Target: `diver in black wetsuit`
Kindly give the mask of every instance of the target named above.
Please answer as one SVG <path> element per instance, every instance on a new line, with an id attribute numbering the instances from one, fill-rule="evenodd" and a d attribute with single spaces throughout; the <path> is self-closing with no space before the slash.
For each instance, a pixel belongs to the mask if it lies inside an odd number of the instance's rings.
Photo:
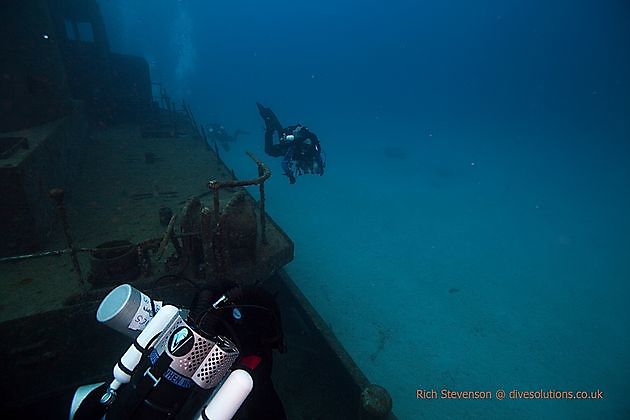
<path id="1" fill-rule="evenodd" d="M 269 155 L 274 157 L 283 156 L 282 167 L 291 184 L 296 182 L 296 175 L 300 175 L 308 173 L 323 175 L 325 165 L 324 156 L 318 139 L 316 135 L 306 127 L 300 124 L 290 126 L 283 128 L 278 119 L 271 109 L 257 103 L 258 110 L 265 123 L 266 128 L 265 133 L 265 152 Z M 277 132 L 279 139 L 279 144 L 273 144 L 273 135 Z"/>
<path id="2" fill-rule="evenodd" d="M 218 309 L 201 318 L 205 309 L 199 310 L 199 308 L 209 308 L 209 302 L 216 301 L 220 295 L 208 290 L 199 292 L 191 308 L 192 316 L 200 319 L 199 326 L 204 330 L 229 337 L 239 348 L 240 356 L 236 363 L 235 368 L 246 370 L 253 378 L 254 388 L 233 418 L 235 420 L 286 420 L 287 416 L 282 402 L 275 389 L 272 379 L 273 356 L 274 350 L 284 353 L 286 349 L 280 309 L 274 296 L 264 288 L 257 286 L 237 286 L 224 292 L 225 302 L 217 305 Z"/>

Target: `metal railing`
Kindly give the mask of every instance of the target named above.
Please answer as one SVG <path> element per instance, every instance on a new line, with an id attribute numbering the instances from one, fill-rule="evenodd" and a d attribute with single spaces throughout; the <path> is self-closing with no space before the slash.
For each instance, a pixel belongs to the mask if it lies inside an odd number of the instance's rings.
<path id="1" fill-rule="evenodd" d="M 211 180 L 208 184 L 208 188 L 212 191 L 213 197 L 213 203 L 214 219 L 218 224 L 220 213 L 220 206 L 219 193 L 220 189 L 242 187 L 258 185 L 260 197 L 259 202 L 259 207 L 261 230 L 261 240 L 263 244 L 267 244 L 266 235 L 265 191 L 265 187 L 264 183 L 271 175 L 271 171 L 254 155 L 250 151 L 246 154 L 256 163 L 258 170 L 258 178 L 243 180 L 224 180 L 226 181 Z"/>
<path id="2" fill-rule="evenodd" d="M 261 242 L 267 245 L 266 231 L 265 194 L 265 188 L 264 183 L 272 174 L 269 168 L 251 152 L 245 152 L 256 163 L 258 171 L 258 177 L 253 179 L 241 180 L 235 180 L 237 179 L 218 181 L 220 180 L 213 180 L 208 183 L 208 187 L 213 195 L 213 210 L 215 223 L 219 223 L 220 209 L 219 190 L 223 189 L 258 185 L 260 197 L 259 200 L 259 207 L 261 231 Z M 197 134 L 204 142 L 209 147 L 207 139 L 207 135 L 202 125 L 198 125 L 190 106 L 184 101 L 182 101 L 182 106 L 193 128 Z M 216 142 L 214 143 L 214 150 L 218 165 L 222 163 Z M 232 177 L 235 178 L 234 172 L 232 170 Z"/>
<path id="3" fill-rule="evenodd" d="M 92 253 L 122 250 L 127 249 L 129 245 L 103 248 L 95 248 L 77 247 L 73 240 L 64 203 L 64 190 L 60 188 L 50 190 L 49 195 L 57 211 L 59 219 L 62 225 L 64 234 L 68 248 L 0 258 L 0 263 L 7 263 L 45 257 L 58 256 L 69 254 L 79 284 L 82 289 L 86 288 L 77 254 L 87 252 Z M 260 197 L 258 201 L 261 231 L 261 244 L 267 244 L 266 230 L 265 193 L 265 182 L 271 175 L 269 168 L 252 153 L 247 151 L 248 156 L 256 163 L 259 177 L 245 180 L 211 180 L 208 184 L 209 191 L 213 196 L 214 228 L 217 229 L 220 218 L 220 199 L 219 194 L 221 189 L 225 189 L 258 185 Z M 192 236 L 199 236 L 200 232 L 191 232 L 179 234 L 174 234 L 173 227 L 175 220 L 174 215 L 163 237 L 145 240 L 136 245 L 139 253 L 149 249 L 157 249 L 158 260 L 163 253 L 169 241 Z M 202 126 L 197 125 L 189 105 L 183 102 L 183 109 L 196 133 L 208 147 L 207 138 Z M 176 113 L 173 102 L 164 94 L 162 100 L 166 103 L 170 112 Z M 215 143 L 215 149 L 217 164 L 222 163 L 218 155 Z M 215 243 L 213 234 L 213 247 L 220 245 Z M 235 178 L 233 170 L 231 177 Z"/>

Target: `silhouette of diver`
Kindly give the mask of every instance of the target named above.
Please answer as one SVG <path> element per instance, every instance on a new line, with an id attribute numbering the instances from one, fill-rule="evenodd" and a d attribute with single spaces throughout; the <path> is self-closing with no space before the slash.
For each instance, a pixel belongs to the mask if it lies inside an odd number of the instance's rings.
<path id="1" fill-rule="evenodd" d="M 281 165 L 285 175 L 288 177 L 291 184 L 296 183 L 296 175 L 300 175 L 308 173 L 323 175 L 325 164 L 324 156 L 317 136 L 306 127 L 300 124 L 290 126 L 283 128 L 278 119 L 271 109 L 265 107 L 259 103 L 256 103 L 260 114 L 265 122 L 265 153 L 271 156 L 276 157 L 282 156 L 283 158 Z M 273 140 L 275 132 L 277 132 L 279 140 L 279 144 L 274 144 Z"/>
<path id="2" fill-rule="evenodd" d="M 229 151 L 230 149 L 230 143 L 235 142 L 239 135 L 245 134 L 249 134 L 248 132 L 240 129 L 235 130 L 234 134 L 232 135 L 229 134 L 223 125 L 212 123 L 214 124 L 208 124 L 206 128 L 209 141 L 218 143 L 222 146 L 224 150 Z"/>

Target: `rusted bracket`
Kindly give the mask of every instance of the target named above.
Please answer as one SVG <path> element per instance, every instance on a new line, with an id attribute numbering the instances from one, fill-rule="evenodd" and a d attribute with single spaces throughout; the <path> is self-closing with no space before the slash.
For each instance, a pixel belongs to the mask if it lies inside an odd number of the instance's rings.
<path id="1" fill-rule="evenodd" d="M 168 244 L 172 238 L 175 222 L 177 218 L 177 214 L 174 214 L 171 219 L 166 229 L 159 247 L 157 253 L 157 258 L 158 262 L 161 258 Z"/>

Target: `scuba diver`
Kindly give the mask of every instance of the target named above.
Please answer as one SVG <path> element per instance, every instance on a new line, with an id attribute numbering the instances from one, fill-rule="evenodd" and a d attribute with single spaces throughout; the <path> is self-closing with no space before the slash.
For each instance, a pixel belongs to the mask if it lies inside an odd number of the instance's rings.
<path id="1" fill-rule="evenodd" d="M 221 292 L 213 287 L 198 290 L 189 308 L 182 308 L 156 301 L 129 285 L 125 284 L 117 287 L 102 301 L 97 312 L 97 320 L 135 340 L 114 366 L 112 381 L 87 385 L 77 389 L 70 405 L 70 420 L 163 420 L 176 419 L 286 420 L 287 416 L 282 402 L 275 389 L 272 379 L 273 351 L 286 352 L 280 311 L 274 295 L 269 291 L 254 285 L 233 285 Z"/>
<path id="2" fill-rule="evenodd" d="M 240 134 L 249 134 L 246 131 L 237 129 L 232 136 L 229 134 L 223 125 L 213 123 L 208 125 L 206 128 L 209 141 L 220 144 L 224 150 L 229 151 L 230 147 L 229 143 L 235 142 Z"/>
<path id="3" fill-rule="evenodd" d="M 324 175 L 325 159 L 318 138 L 315 134 L 306 127 L 300 124 L 290 126 L 283 128 L 278 119 L 271 109 L 265 107 L 259 103 L 256 103 L 260 114 L 265 122 L 265 153 L 273 157 L 284 156 L 281 165 L 285 175 L 288 177 L 291 184 L 296 183 L 296 175 L 300 175 L 308 173 Z M 273 144 L 273 136 L 277 132 L 279 140 L 278 144 Z"/>
<path id="4" fill-rule="evenodd" d="M 286 420 L 287 416 L 282 402 L 275 389 L 272 379 L 273 354 L 274 350 L 283 353 L 287 351 L 284 336 L 280 310 L 274 295 L 260 286 L 233 286 L 220 294 L 213 290 L 206 290 L 199 292 L 191 307 L 191 315 L 198 320 L 197 325 L 204 330 L 222 334 L 238 345 L 240 356 L 236 363 L 237 367 L 247 370 L 254 380 L 254 387 L 245 402 L 235 414 L 232 420 Z M 208 304 L 216 301 L 214 306 Z"/>

